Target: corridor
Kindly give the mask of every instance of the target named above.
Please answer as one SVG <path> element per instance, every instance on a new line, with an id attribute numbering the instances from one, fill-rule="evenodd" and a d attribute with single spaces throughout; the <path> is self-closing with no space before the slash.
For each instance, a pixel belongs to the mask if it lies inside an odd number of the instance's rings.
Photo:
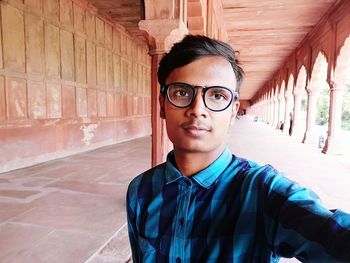
<path id="1" fill-rule="evenodd" d="M 151 142 L 150 137 L 142 138 L 106 147 L 93 151 L 44 163 L 31 167 L 0 174 L 0 262 L 17 262 L 38 263 L 43 262 L 78 263 L 127 262 L 130 257 L 127 234 L 124 204 L 125 194 L 128 182 L 136 175 L 150 166 L 150 152 Z M 350 182 L 350 156 L 323 155 L 317 145 L 303 144 L 296 139 L 271 128 L 261 122 L 253 122 L 253 118 L 244 115 L 233 126 L 229 134 L 228 145 L 234 154 L 254 160 L 261 164 L 270 163 L 290 178 L 313 189 L 322 199 L 328 208 L 339 208 L 350 212 L 350 192 L 348 191 Z M 294 260 L 284 260 L 280 262 L 298 262 Z"/>

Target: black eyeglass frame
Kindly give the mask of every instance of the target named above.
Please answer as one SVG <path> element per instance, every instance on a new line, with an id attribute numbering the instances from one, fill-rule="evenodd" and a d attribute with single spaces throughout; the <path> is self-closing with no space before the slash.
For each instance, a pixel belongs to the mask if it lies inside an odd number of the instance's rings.
<path id="1" fill-rule="evenodd" d="M 238 93 L 226 87 L 220 86 L 204 86 L 192 85 L 187 83 L 179 82 L 173 82 L 175 83 L 166 84 L 161 87 L 161 93 L 162 95 L 167 97 L 168 101 L 174 106 L 178 108 L 185 108 L 190 106 L 193 102 L 195 98 L 197 89 L 195 88 L 202 88 L 201 94 L 205 107 L 212 111 L 217 112 L 223 111 L 227 109 L 232 103 L 233 101 L 238 99 Z M 230 101 L 226 107 L 222 109 L 218 110 L 215 110 L 208 107 L 204 98 L 207 91 L 215 88 L 219 88 L 224 89 L 230 92 L 232 96 Z M 168 92 L 169 87 L 173 85 L 182 85 L 191 88 L 192 92 L 193 92 L 193 96 L 191 100 L 187 106 L 180 106 L 176 105 L 170 100 Z"/>

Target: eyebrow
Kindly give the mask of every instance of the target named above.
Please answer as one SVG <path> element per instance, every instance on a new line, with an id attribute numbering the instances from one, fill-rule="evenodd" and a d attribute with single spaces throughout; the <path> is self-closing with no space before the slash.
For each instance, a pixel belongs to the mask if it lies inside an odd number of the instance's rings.
<path id="1" fill-rule="evenodd" d="M 200 85 L 196 85 L 184 82 L 171 82 L 173 83 L 166 84 L 162 87 L 164 87 L 176 84 L 185 85 L 192 86 L 190 87 L 197 88 L 212 88 L 216 87 L 220 88 L 219 87 L 228 89 L 234 92 L 237 92 L 236 89 L 233 89 L 226 86 L 218 85 L 211 85 L 210 86 L 204 85 L 206 86 Z"/>

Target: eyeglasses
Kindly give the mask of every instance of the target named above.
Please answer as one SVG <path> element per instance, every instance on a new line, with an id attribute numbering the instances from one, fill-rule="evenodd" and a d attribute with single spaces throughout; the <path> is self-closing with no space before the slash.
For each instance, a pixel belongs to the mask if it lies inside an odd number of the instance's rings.
<path id="1" fill-rule="evenodd" d="M 160 89 L 162 94 L 166 95 L 170 103 L 174 106 L 180 108 L 185 108 L 191 105 L 196 95 L 196 88 L 202 87 L 202 96 L 205 106 L 212 111 L 218 112 L 224 110 L 230 106 L 233 100 L 238 100 L 238 93 L 228 88 L 220 86 L 210 86 L 208 87 L 196 86 L 185 83 L 172 83 L 165 85 Z"/>

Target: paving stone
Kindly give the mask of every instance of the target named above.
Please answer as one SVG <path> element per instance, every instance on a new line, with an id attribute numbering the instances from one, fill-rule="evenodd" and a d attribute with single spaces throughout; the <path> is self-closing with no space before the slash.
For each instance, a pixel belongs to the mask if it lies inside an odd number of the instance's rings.
<path id="1" fill-rule="evenodd" d="M 104 247 L 97 253 L 91 257 L 87 263 L 99 263 L 120 262 L 129 262 L 131 257 L 131 250 L 129 244 L 128 234 L 127 229 L 127 224 L 124 224 L 118 231 Z"/>
<path id="2" fill-rule="evenodd" d="M 114 232 L 118 225 L 116 221 L 116 208 L 119 206 L 111 207 L 103 207 L 96 209 L 92 206 L 87 209 L 82 207 L 72 206 L 52 205 L 50 206 L 44 206 L 36 207 L 30 210 L 29 211 L 11 219 L 11 222 L 14 222 L 26 224 L 35 225 L 63 230 L 71 231 L 78 230 L 87 233 L 93 233 L 100 236 L 104 236 Z"/>
<path id="3" fill-rule="evenodd" d="M 0 225 L 6 221 L 27 211 L 32 208 L 31 206 L 27 204 L 11 203 L 5 203 L 0 201 Z M 1 201 L 1 197 L 0 199 Z"/>
<path id="4" fill-rule="evenodd" d="M 2 197 L 6 197 L 21 198 L 23 199 L 33 195 L 35 195 L 39 193 L 38 191 L 34 191 L 18 190 L 0 190 L 0 196 Z"/>
<path id="5" fill-rule="evenodd" d="M 128 232 L 127 225 L 124 225 L 118 232 L 111 240 L 101 251 L 99 255 L 105 256 L 108 257 L 113 257 L 118 260 L 124 260 L 124 262 L 130 258 L 131 256 L 131 250 L 129 246 Z"/>
<path id="6" fill-rule="evenodd" d="M 30 262 L 28 261 L 19 261 L 18 256 L 19 254 L 32 249 L 37 245 L 40 240 L 47 236 L 53 230 L 50 228 L 43 227 L 31 225 L 18 224 L 10 223 L 0 224 L 0 256 L 1 262 Z"/>
<path id="7" fill-rule="evenodd" d="M 126 261 L 122 259 L 122 260 L 114 258 L 115 257 L 108 257 L 99 255 L 95 257 L 94 257 L 85 263 L 123 263 L 128 262 L 130 261 Z"/>
<path id="8" fill-rule="evenodd" d="M 16 262 L 24 262 L 47 263 L 47 262 L 54 263 L 68 263 L 85 262 L 101 245 L 103 241 L 99 236 L 75 231 L 63 231 L 57 230 L 42 238 L 33 248 L 22 251 L 16 255 Z"/>

